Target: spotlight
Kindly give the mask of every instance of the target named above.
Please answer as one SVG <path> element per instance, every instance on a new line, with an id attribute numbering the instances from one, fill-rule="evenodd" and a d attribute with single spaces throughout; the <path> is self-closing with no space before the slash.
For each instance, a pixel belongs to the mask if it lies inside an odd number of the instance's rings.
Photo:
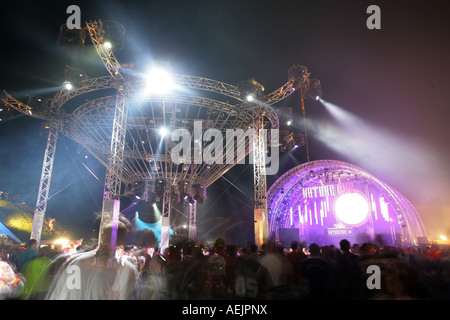
<path id="1" fill-rule="evenodd" d="M 159 129 L 159 134 L 163 137 L 165 137 L 168 133 L 168 132 L 167 128 L 163 127 Z"/>
<path id="2" fill-rule="evenodd" d="M 80 54 L 84 51 L 85 45 L 86 32 L 85 29 L 69 29 L 66 24 L 61 25 L 57 41 L 57 46 L 63 51 L 72 56 L 76 56 Z"/>
<path id="3" fill-rule="evenodd" d="M 71 82 L 67 81 L 66 80 L 63 84 L 64 88 L 69 91 L 73 89 L 73 86 Z"/>
<path id="4" fill-rule="evenodd" d="M 141 197 L 136 195 L 135 198 L 139 200 L 141 199 Z"/>
<path id="5" fill-rule="evenodd" d="M 104 31 L 104 37 L 103 35 L 104 43 L 105 48 L 114 50 L 115 52 L 120 51 L 124 48 L 125 32 L 125 27 L 119 23 L 115 21 L 110 20 L 106 20 L 102 22 L 102 26 Z"/>
<path id="6" fill-rule="evenodd" d="M 174 84 L 172 78 L 168 72 L 160 68 L 152 68 L 146 76 L 146 83 L 145 94 L 166 94 L 170 92 L 174 88 Z"/>
<path id="7" fill-rule="evenodd" d="M 204 203 L 203 202 L 207 197 L 206 191 L 206 187 L 203 185 L 199 184 L 195 184 L 192 186 L 193 190 L 193 195 L 195 196 L 192 198 L 200 204 Z"/>
<path id="8" fill-rule="evenodd" d="M 319 100 L 322 95 L 322 91 L 321 84 L 320 80 L 316 79 L 310 79 L 310 85 L 306 92 L 304 97 L 307 99 L 309 98 L 310 99 Z"/>
<path id="9" fill-rule="evenodd" d="M 276 112 L 279 114 L 280 125 L 281 123 L 287 126 L 290 126 L 294 124 L 293 117 L 293 112 L 292 107 L 282 107 L 278 109 L 280 111 Z M 287 129 L 290 130 L 292 129 Z"/>
<path id="10" fill-rule="evenodd" d="M 75 68 L 68 66 L 66 66 L 64 80 L 63 85 L 65 89 L 69 91 L 73 89 L 78 88 L 82 86 L 82 81 L 86 79 L 87 75 L 83 70 Z"/>
<path id="11" fill-rule="evenodd" d="M 294 83 L 293 88 L 298 89 L 298 88 L 307 86 L 310 73 L 307 68 L 308 67 L 297 64 L 291 67 L 288 71 L 288 79 L 290 80 L 294 79 Z"/>
<path id="12" fill-rule="evenodd" d="M 241 99 L 248 101 L 246 102 L 251 102 L 262 97 L 264 89 L 264 87 L 253 78 L 250 79 L 239 83 L 238 82 L 237 88 L 240 94 Z"/>

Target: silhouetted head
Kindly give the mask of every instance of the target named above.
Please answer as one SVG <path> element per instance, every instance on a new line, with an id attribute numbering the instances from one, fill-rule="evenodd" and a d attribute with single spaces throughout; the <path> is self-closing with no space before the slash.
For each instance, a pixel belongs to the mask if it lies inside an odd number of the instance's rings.
<path id="1" fill-rule="evenodd" d="M 350 250 L 350 242 L 348 240 L 344 239 L 340 241 L 340 247 L 342 251 L 347 252 Z"/>
<path id="2" fill-rule="evenodd" d="M 37 240 L 33 239 L 30 239 L 26 244 L 26 248 L 35 248 L 37 245 Z"/>
<path id="3" fill-rule="evenodd" d="M 320 247 L 315 243 L 311 243 L 309 247 L 309 251 L 312 256 L 318 256 L 320 253 Z"/>
<path id="4" fill-rule="evenodd" d="M 219 250 L 219 251 L 224 249 L 225 247 L 225 240 L 222 238 L 216 238 L 214 242 L 213 246 L 215 250 Z"/>

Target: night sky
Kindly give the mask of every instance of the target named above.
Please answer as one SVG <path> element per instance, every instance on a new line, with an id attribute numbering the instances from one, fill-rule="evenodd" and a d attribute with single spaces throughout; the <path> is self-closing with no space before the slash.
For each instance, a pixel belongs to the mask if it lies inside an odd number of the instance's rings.
<path id="1" fill-rule="evenodd" d="M 232 84 L 255 77 L 270 93 L 287 82 L 287 71 L 295 62 L 307 66 L 313 78 L 321 79 L 324 100 L 345 111 L 346 118 L 339 120 L 319 101 L 306 100 L 309 145 L 311 160 L 334 159 L 352 163 L 368 171 L 400 192 L 413 203 L 421 216 L 430 237 L 435 239 L 441 234 L 450 235 L 450 149 L 449 145 L 450 69 L 450 22 L 445 1 L 364 1 L 358 0 L 334 1 L 213 1 L 8 1 L 2 1 L 0 87 L 25 103 L 28 95 L 53 96 L 62 84 L 65 65 L 82 66 L 90 77 L 106 75 L 106 70 L 94 53 L 89 39 L 85 56 L 75 60 L 66 55 L 56 45 L 59 28 L 67 20 L 66 8 L 73 3 L 80 7 L 83 22 L 96 19 L 116 20 L 125 26 L 127 39 L 124 50 L 117 56 L 121 62 L 147 63 L 152 60 L 169 60 L 175 73 L 206 77 Z M 82 233 L 88 231 L 95 211 L 100 211 L 105 169 L 92 158 L 84 159 L 83 149 L 63 135 L 58 143 L 47 214 L 71 225 Z M 0 189 L 19 195 L 34 208 L 36 200 L 47 135 L 40 135 L 42 121 L 21 115 L 0 122 Z M 208 190 L 208 199 L 199 209 L 199 233 L 204 233 L 207 241 L 224 234 L 230 242 L 242 244 L 253 240 L 252 183 L 252 166 L 238 164 Z M 269 185 L 286 171 L 306 161 L 305 148 L 281 156 L 282 165 L 278 175 L 268 177 Z M 366 27 L 367 7 L 373 3 L 381 8 L 381 30 L 370 30 Z M 295 107 L 297 130 L 303 130 L 298 95 L 293 94 L 278 105 Z M 89 166 L 100 181 L 84 168 L 83 161 L 90 161 Z"/>

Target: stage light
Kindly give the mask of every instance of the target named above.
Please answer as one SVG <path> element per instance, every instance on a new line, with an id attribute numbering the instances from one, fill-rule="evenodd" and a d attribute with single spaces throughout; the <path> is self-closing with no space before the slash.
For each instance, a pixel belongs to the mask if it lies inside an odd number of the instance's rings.
<path id="1" fill-rule="evenodd" d="M 142 198 L 136 195 L 135 198 L 139 200 Z"/>
<path id="2" fill-rule="evenodd" d="M 66 80 L 63 84 L 64 88 L 69 91 L 73 89 L 73 86 L 71 82 L 67 81 Z"/>
<path id="3" fill-rule="evenodd" d="M 160 68 L 156 68 L 151 69 L 149 73 L 146 76 L 146 86 L 144 90 L 144 94 L 166 94 L 173 90 L 175 86 L 172 79 L 171 75 L 167 71 Z"/>
<path id="4" fill-rule="evenodd" d="M 239 91 L 241 99 L 247 101 L 247 102 L 251 102 L 261 98 L 263 95 L 264 87 L 253 78 L 243 81 L 241 81 L 237 86 L 237 90 Z"/>
<path id="5" fill-rule="evenodd" d="M 356 226 L 361 225 L 367 221 L 369 214 L 369 205 L 366 199 L 363 195 L 358 192 L 352 192 L 348 193 L 344 193 L 340 195 L 335 199 L 334 206 L 334 212 L 336 219 L 345 225 Z"/>
<path id="6" fill-rule="evenodd" d="M 319 99 L 322 95 L 322 90 L 320 80 L 316 79 L 310 79 L 309 84 L 309 86 L 306 91 L 304 95 L 305 99 L 311 98 L 309 99 L 319 100 Z"/>
<path id="7" fill-rule="evenodd" d="M 448 238 L 444 235 L 440 235 L 440 239 L 443 241 L 448 241 Z"/>
<path id="8" fill-rule="evenodd" d="M 165 137 L 168 133 L 168 132 L 167 128 L 163 127 L 159 129 L 159 134 L 163 137 Z"/>
<path id="9" fill-rule="evenodd" d="M 108 49 L 114 50 L 115 52 L 123 50 L 124 46 L 125 38 L 125 27 L 119 23 L 115 21 L 110 20 L 106 20 L 102 22 L 102 26 L 104 31 L 103 39 L 104 41 L 103 45 Z"/>
<path id="10" fill-rule="evenodd" d="M 55 240 L 53 244 L 56 245 L 60 244 L 63 249 L 69 246 L 69 240 L 67 239 L 62 238 Z"/>
<path id="11" fill-rule="evenodd" d="M 72 56 L 76 56 L 80 54 L 84 51 L 85 45 L 86 32 L 84 28 L 76 29 L 69 29 L 66 24 L 60 25 L 60 30 L 58 36 L 57 42 L 57 46 L 63 51 L 67 53 Z"/>
<path id="12" fill-rule="evenodd" d="M 292 124 L 292 120 L 288 120 L 287 123 L 288 127 L 289 126 Z"/>

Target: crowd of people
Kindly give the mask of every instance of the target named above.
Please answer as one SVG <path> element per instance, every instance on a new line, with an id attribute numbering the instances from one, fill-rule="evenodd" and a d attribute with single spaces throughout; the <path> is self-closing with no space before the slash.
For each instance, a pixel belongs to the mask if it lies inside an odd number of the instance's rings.
<path id="1" fill-rule="evenodd" d="M 20 196 L 19 194 L 11 194 L 11 193 L 6 191 L 0 190 L 0 200 L 9 201 L 13 202 L 14 203 L 19 203 L 19 200 L 20 202 L 23 200 L 20 200 Z"/>
<path id="2" fill-rule="evenodd" d="M 272 242 L 261 246 L 240 247 L 226 243 L 224 238 L 217 238 L 211 246 L 187 241 L 172 245 L 163 252 L 154 247 L 125 245 L 126 229 L 118 226 L 116 247 L 111 247 L 110 230 L 106 229 L 100 247 L 84 243 L 77 247 L 76 253 L 65 252 L 58 248 L 45 247 L 38 250 L 36 241 L 30 240 L 19 253 L 14 254 L 4 245 L 1 249 L 1 270 L 0 296 L 4 299 L 93 300 L 110 299 L 157 300 L 206 300 L 223 299 L 311 300 L 321 299 L 348 300 L 389 299 L 450 299 L 450 271 L 449 248 L 434 246 L 399 248 L 368 243 L 351 245 L 346 239 L 341 240 L 338 247 L 332 245 L 319 247 L 315 242 L 305 247 L 300 243 L 293 241 L 288 249 Z M 380 271 L 379 287 L 368 286 L 373 275 L 368 267 L 376 265 Z"/>

